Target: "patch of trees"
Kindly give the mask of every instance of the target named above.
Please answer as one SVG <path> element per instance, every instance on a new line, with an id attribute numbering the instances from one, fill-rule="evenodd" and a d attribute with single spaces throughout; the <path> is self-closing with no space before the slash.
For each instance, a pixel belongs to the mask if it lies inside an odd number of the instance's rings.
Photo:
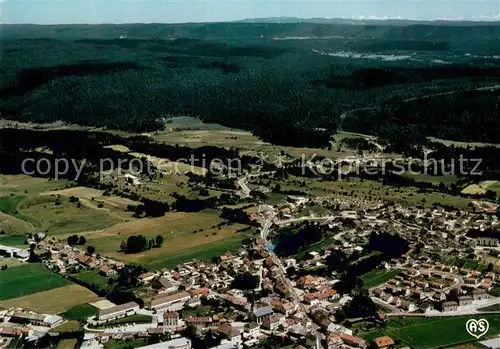
<path id="1" fill-rule="evenodd" d="M 343 315 L 336 314 L 336 318 L 340 317 L 349 318 L 367 318 L 375 316 L 377 313 L 377 309 L 376 305 L 373 301 L 369 296 L 367 290 L 363 289 L 358 291 L 356 295 L 353 298 L 347 305 L 342 308 L 341 312 L 339 312 Z"/>
<path id="2" fill-rule="evenodd" d="M 231 287 L 234 288 L 245 291 L 249 291 L 253 290 L 257 288 L 260 282 L 260 277 L 252 274 L 249 272 L 243 272 L 245 273 L 240 273 L 236 275 L 232 283 Z"/>
<path id="3" fill-rule="evenodd" d="M 401 256 L 409 251 L 409 244 L 407 240 L 396 234 L 392 234 L 384 232 L 372 232 L 370 235 L 369 242 L 367 248 L 372 251 L 380 251 L 390 259 L 393 258 L 397 258 Z"/>
<path id="4" fill-rule="evenodd" d="M 425 104 L 419 99 L 411 99 L 404 101 L 391 101 L 375 110 L 352 113 L 343 120 L 343 129 L 354 132 L 377 135 L 391 146 L 389 150 L 400 152 L 407 151 L 417 145 L 425 144 L 427 137 L 431 136 L 443 139 L 470 142 L 500 143 L 500 137 L 497 131 L 500 127 L 500 121 L 495 115 L 500 99 L 500 91 L 472 91 L 443 94 L 435 92 L 433 96 L 425 98 Z"/>
<path id="5" fill-rule="evenodd" d="M 72 235 L 67 238 L 67 244 L 70 246 L 81 245 L 85 245 L 86 243 L 86 239 L 84 236 Z"/>
<path id="6" fill-rule="evenodd" d="M 163 244 L 164 240 L 163 236 L 159 235 L 155 239 L 150 239 L 142 235 L 132 235 L 127 238 L 127 240 L 122 242 L 120 246 L 121 251 L 125 253 L 138 253 L 147 250 L 151 249 L 154 247 L 159 247 Z"/>
<path id="7" fill-rule="evenodd" d="M 469 78 L 500 78 L 500 69 L 495 67 L 488 68 L 456 65 L 415 68 L 403 68 L 399 67 L 383 68 L 364 68 L 353 71 L 350 76 L 332 74 L 324 80 L 315 80 L 313 84 L 325 86 L 329 88 L 339 89 L 360 90 L 383 86 L 405 84 L 428 82 L 435 80 Z M 446 43 L 425 42 L 428 46 L 430 43 L 435 50 L 440 43 L 443 49 L 446 48 Z M 415 45 L 415 42 L 406 41 L 404 44 Z M 389 45 L 386 41 L 383 45 Z"/>
<path id="8" fill-rule="evenodd" d="M 228 221 L 243 224 L 247 224 L 247 225 L 251 224 L 251 220 L 247 212 L 240 208 L 231 208 L 223 207 L 221 213 L 220 218 L 222 218 L 228 220 Z"/>
<path id="9" fill-rule="evenodd" d="M 211 208 L 217 208 L 218 204 L 218 198 L 212 197 L 205 199 L 190 199 L 183 195 L 178 194 L 177 192 L 172 195 L 177 200 L 172 204 L 172 208 L 178 211 L 189 212 L 198 212 L 204 209 Z"/>
<path id="10" fill-rule="evenodd" d="M 492 228 L 488 228 L 484 230 L 478 229 L 471 229 L 467 232 L 467 236 L 471 238 L 476 238 L 483 237 L 500 239 L 500 231 L 496 229 Z"/>
<path id="11" fill-rule="evenodd" d="M 296 231 L 286 228 L 280 232 L 275 249 L 276 254 L 280 256 L 288 256 L 296 254 L 302 250 L 307 248 L 311 245 L 320 241 L 325 237 L 326 231 L 324 227 L 314 223 L 306 222 L 303 227 Z"/>

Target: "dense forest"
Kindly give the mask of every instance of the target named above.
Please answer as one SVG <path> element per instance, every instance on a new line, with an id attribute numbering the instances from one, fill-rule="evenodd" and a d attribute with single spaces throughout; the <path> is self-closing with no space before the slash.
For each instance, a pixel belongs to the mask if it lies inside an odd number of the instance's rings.
<path id="1" fill-rule="evenodd" d="M 494 116 L 499 103 L 500 67 L 500 26 L 493 24 L 464 25 L 418 24 L 367 24 L 351 25 L 338 23 L 250 23 L 240 23 L 65 26 L 4 25 L 0 71 L 0 112 L 3 118 L 21 121 L 48 122 L 57 121 L 140 132 L 162 129 L 166 118 L 177 115 L 200 116 L 204 121 L 251 131 L 264 140 L 277 144 L 294 146 L 327 147 L 331 136 L 338 128 L 377 135 L 389 143 L 415 144 L 426 136 L 466 141 L 499 142 L 500 120 Z M 291 36 L 308 40 L 290 40 Z"/>

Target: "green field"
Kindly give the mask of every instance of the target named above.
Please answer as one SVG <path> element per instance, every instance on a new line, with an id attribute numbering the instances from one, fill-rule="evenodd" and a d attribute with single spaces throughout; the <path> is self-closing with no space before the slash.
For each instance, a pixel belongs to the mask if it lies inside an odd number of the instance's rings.
<path id="1" fill-rule="evenodd" d="M 101 288 L 106 289 L 108 286 L 108 278 L 103 276 L 99 275 L 97 271 L 89 270 L 85 270 L 87 271 L 82 271 L 75 275 L 73 275 L 75 278 L 87 284 L 93 284 Z"/>
<path id="2" fill-rule="evenodd" d="M 6 300 L 40 292 L 43 291 L 61 287 L 69 284 L 69 281 L 50 271 L 43 264 L 27 264 L 20 266 L 0 271 L 0 300 Z"/>
<path id="3" fill-rule="evenodd" d="M 494 314 L 492 315 L 466 316 L 431 318 L 416 317 L 398 318 L 392 318 L 387 321 L 387 328 L 363 334 L 360 335 L 368 342 L 377 337 L 388 335 L 394 339 L 398 339 L 415 349 L 431 349 L 450 346 L 468 342 L 476 341 L 469 335 L 465 329 L 466 321 L 472 318 L 485 318 L 489 323 L 489 330 L 486 336 L 481 338 L 482 340 L 488 337 L 494 337 L 500 333 L 500 316 Z"/>
<path id="4" fill-rule="evenodd" d="M 374 287 L 380 285 L 393 278 L 400 273 L 400 270 L 373 269 L 369 272 L 361 276 L 361 280 L 364 282 L 364 287 L 369 288 Z"/>
<path id="5" fill-rule="evenodd" d="M 23 244 L 25 248 L 29 247 L 25 244 L 27 237 L 23 235 L 0 235 L 0 245 L 13 246 L 18 246 L 23 247 Z"/>
<path id="6" fill-rule="evenodd" d="M 65 319 L 70 320 L 78 320 L 87 318 L 93 316 L 97 314 L 98 310 L 97 308 L 89 304 L 80 304 L 82 305 L 77 305 L 72 307 L 63 313 L 59 314 L 59 315 Z"/>

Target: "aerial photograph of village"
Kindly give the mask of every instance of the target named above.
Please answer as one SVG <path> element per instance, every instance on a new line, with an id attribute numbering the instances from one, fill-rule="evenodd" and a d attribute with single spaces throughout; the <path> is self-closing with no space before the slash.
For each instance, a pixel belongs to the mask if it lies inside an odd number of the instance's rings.
<path id="1" fill-rule="evenodd" d="M 500 11 L 498 2 L 393 1 L 293 2 L 118 1 L 114 2 L 5 0 L 0 3 L 3 19 L 0 32 L 0 349 L 40 348 L 71 349 L 354 349 L 500 349 Z"/>

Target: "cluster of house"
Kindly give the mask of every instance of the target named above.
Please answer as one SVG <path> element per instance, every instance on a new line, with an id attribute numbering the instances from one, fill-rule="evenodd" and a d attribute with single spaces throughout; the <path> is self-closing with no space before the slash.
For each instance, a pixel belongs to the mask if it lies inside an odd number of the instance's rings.
<path id="1" fill-rule="evenodd" d="M 14 308 L 0 311 L 0 337 L 17 337 L 24 336 L 27 340 L 29 342 L 35 341 L 42 337 L 56 327 L 64 322 L 63 318 L 54 314 L 40 314 L 33 312 L 24 310 L 20 308 Z"/>
<path id="2" fill-rule="evenodd" d="M 92 255 L 87 254 L 74 247 L 58 243 L 50 245 L 45 244 L 43 245 L 50 249 L 50 259 L 44 261 L 45 264 L 51 269 L 55 270 L 60 273 L 63 274 L 67 273 L 67 268 L 72 268 L 72 271 L 76 271 L 82 269 L 95 269 L 99 268 L 99 273 L 108 277 L 116 275 L 119 270 L 124 267 L 124 264 L 120 262 L 116 262 L 102 256 L 96 254 Z"/>
<path id="3" fill-rule="evenodd" d="M 419 311 L 423 313 L 436 310 L 446 311 L 456 311 L 458 307 L 470 305 L 474 302 L 488 298 L 487 292 L 491 287 L 495 274 L 491 272 L 481 274 L 474 270 L 460 269 L 455 266 L 447 266 L 437 263 L 431 264 L 425 263 L 416 267 L 404 269 L 400 274 L 389 280 L 383 285 L 372 290 L 372 294 L 383 301 L 406 312 L 414 312 Z"/>

